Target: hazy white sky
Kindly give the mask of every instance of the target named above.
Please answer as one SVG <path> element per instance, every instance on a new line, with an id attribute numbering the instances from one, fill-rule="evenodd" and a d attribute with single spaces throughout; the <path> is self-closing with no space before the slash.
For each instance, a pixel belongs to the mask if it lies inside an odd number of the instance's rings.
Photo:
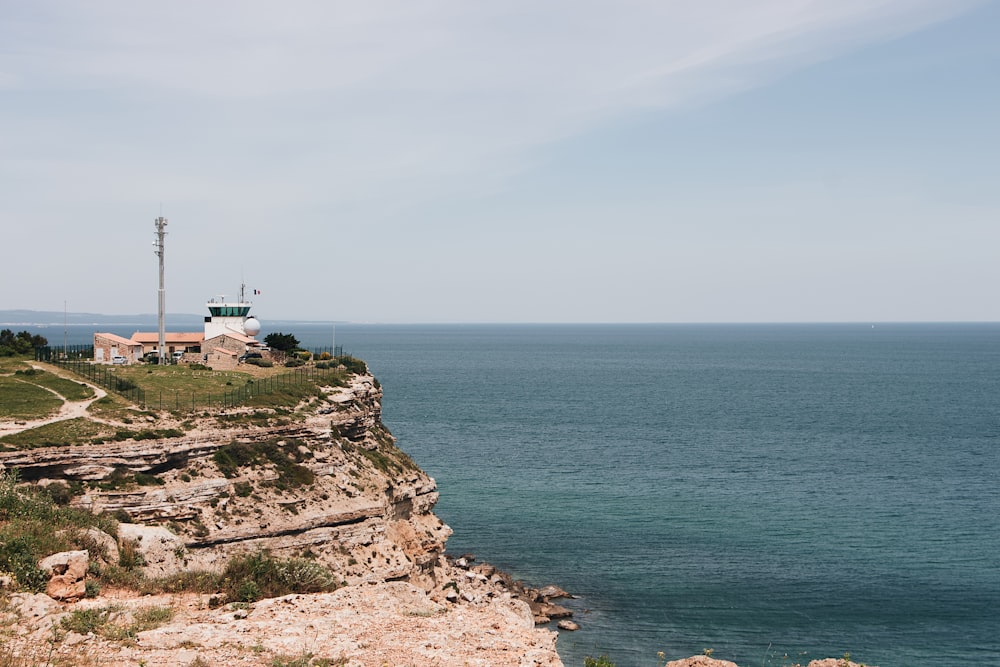
<path id="1" fill-rule="evenodd" d="M 114 313 L 156 312 L 158 273 L 151 244 L 157 215 L 167 216 L 167 305 L 170 312 L 200 313 L 211 295 L 234 295 L 243 276 L 262 318 L 402 322 L 675 322 L 1000 320 L 1000 3 L 951 0 L 667 0 L 465 2 L 455 0 L 230 2 L 0 1 L 0 307 Z"/>

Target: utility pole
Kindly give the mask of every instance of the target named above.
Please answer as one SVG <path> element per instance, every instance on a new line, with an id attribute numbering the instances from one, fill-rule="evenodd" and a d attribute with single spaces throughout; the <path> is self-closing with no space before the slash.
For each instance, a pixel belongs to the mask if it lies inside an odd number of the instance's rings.
<path id="1" fill-rule="evenodd" d="M 156 237 L 153 243 L 154 247 L 154 253 L 159 257 L 159 279 L 158 302 L 158 358 L 157 363 L 162 365 L 167 363 L 165 352 L 165 297 L 164 274 L 164 246 L 165 228 L 168 220 L 162 216 L 153 221 L 156 228 Z"/>

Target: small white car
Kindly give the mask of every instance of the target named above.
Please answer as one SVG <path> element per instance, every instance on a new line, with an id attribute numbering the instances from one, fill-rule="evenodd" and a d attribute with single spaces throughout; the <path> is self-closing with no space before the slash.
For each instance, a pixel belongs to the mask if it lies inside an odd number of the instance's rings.
<path id="1" fill-rule="evenodd" d="M 112 357 L 112 363 L 118 365 L 123 365 L 127 363 L 127 358 L 120 355 L 116 355 Z"/>

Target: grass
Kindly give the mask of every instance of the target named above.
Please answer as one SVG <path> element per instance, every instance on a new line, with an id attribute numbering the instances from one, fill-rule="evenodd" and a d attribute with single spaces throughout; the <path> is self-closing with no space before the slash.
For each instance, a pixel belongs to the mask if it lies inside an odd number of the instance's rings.
<path id="1" fill-rule="evenodd" d="M 350 374 L 368 372 L 365 363 L 352 357 L 341 357 L 308 370 L 320 373 L 315 379 L 281 367 L 241 366 L 240 370 L 215 370 L 196 364 L 161 366 L 141 364 L 100 368 L 100 377 L 113 379 L 116 386 L 124 385 L 141 389 L 147 410 L 182 412 L 213 412 L 223 403 L 277 411 L 293 408 L 303 401 L 321 394 L 323 386 L 345 386 Z M 33 369 L 26 357 L 0 358 L 0 419 L 24 420 L 45 418 L 57 410 L 62 402 L 49 389 L 71 401 L 93 398 L 93 390 L 84 384 L 48 371 Z M 91 404 L 90 411 L 95 417 L 129 423 L 148 412 L 136 411 L 129 400 L 111 394 Z M 62 444 L 73 435 L 43 433 L 32 437 L 21 446 L 35 446 L 35 439 L 40 444 Z M 260 416 L 261 421 L 269 425 L 282 418 Z M 95 431 L 82 437 L 104 437 Z M 334 364 L 343 364 L 345 368 L 329 367 Z"/>
<path id="2" fill-rule="evenodd" d="M 94 390 L 86 385 L 46 371 L 37 371 L 30 374 L 22 373 L 19 377 L 35 384 L 52 390 L 71 401 L 82 401 L 94 396 Z"/>
<path id="3" fill-rule="evenodd" d="M 38 593 L 44 589 L 47 577 L 37 566 L 38 561 L 53 553 L 86 547 L 81 539 L 83 528 L 97 528 L 111 535 L 116 534 L 116 523 L 108 517 L 100 517 L 83 510 L 58 506 L 42 491 L 34 487 L 20 488 L 16 474 L 0 471 L 0 571 L 13 573 L 20 589 Z"/>
<path id="4" fill-rule="evenodd" d="M 44 418 L 59 410 L 63 402 L 56 396 L 49 391 L 24 379 L 14 379 L 21 376 L 0 376 L 0 418 L 19 419 L 23 420 Z"/>
<path id="5" fill-rule="evenodd" d="M 83 635 L 92 633 L 111 640 L 122 641 L 134 641 L 140 632 L 156 628 L 172 620 L 174 613 L 173 608 L 157 606 L 142 608 L 130 614 L 123 613 L 123 608 L 117 605 L 74 610 L 62 618 L 60 625 L 65 630 Z"/>
<path id="6" fill-rule="evenodd" d="M 235 441 L 218 449 L 213 455 L 213 460 L 225 477 L 230 478 L 237 476 L 242 468 L 272 465 L 277 473 L 277 479 L 267 483 L 283 491 L 313 484 L 315 476 L 312 470 L 298 462 L 303 458 L 298 448 L 299 442 L 293 439 L 280 444 L 274 440 L 257 443 L 243 443 Z"/>
<path id="7" fill-rule="evenodd" d="M 378 470 L 388 475 L 418 469 L 416 463 L 404 452 L 396 446 L 391 436 L 384 428 L 377 425 L 371 430 L 380 446 L 376 449 L 369 449 L 351 444 L 343 445 L 345 452 L 354 452 L 364 457 Z"/>
<path id="8" fill-rule="evenodd" d="M 293 593 L 315 593 L 335 590 L 338 586 L 336 577 L 329 569 L 311 560 L 298 558 L 284 559 L 275 558 L 264 551 L 234 557 L 230 560 L 222 574 L 222 587 L 229 601 L 254 602 L 262 598 L 277 597 Z"/>
<path id="9" fill-rule="evenodd" d="M 223 591 L 229 601 L 247 602 L 294 593 L 313 593 L 335 590 L 339 581 L 333 572 L 316 562 L 305 558 L 277 558 L 264 551 L 232 557 L 222 572 L 186 571 L 167 577 L 154 579 L 146 578 L 141 572 L 142 560 L 138 553 L 129 550 L 127 543 L 121 548 L 119 564 L 100 566 L 93 560 L 90 575 L 95 591 L 104 586 L 130 588 L 144 594 Z M 91 549 L 98 552 L 92 539 L 83 532 L 88 528 L 96 528 L 110 535 L 116 534 L 117 524 L 110 516 L 98 516 L 83 510 L 57 506 L 48 495 L 36 487 L 19 485 L 16 475 L 0 471 L 0 571 L 15 575 L 15 590 L 40 593 L 45 587 L 48 578 L 38 567 L 37 562 L 50 554 L 73 549 Z M 125 625 L 113 623 L 113 609 L 105 606 L 75 613 L 64 624 L 65 629 L 84 634 L 90 632 L 117 639 L 133 637 L 136 633 L 169 619 L 166 610 L 133 615 L 133 621 Z"/>
<path id="10" fill-rule="evenodd" d="M 33 368 L 29 365 L 27 357 L 12 357 L 0 359 L 0 418 L 17 419 L 37 419 L 46 417 L 60 408 L 63 402 L 52 391 L 71 401 L 84 400 L 93 396 L 93 391 L 90 387 L 47 371 Z"/>
<path id="11" fill-rule="evenodd" d="M 30 449 L 39 447 L 78 444 L 89 442 L 100 442 L 113 436 L 114 430 L 109 426 L 83 418 L 76 418 L 61 421 L 6 435 L 0 438 L 0 442 L 7 446 L 6 449 Z"/>

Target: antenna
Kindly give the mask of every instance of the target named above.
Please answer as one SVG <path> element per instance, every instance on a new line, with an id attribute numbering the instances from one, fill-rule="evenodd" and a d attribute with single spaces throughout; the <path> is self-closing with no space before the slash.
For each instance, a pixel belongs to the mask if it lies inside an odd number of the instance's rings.
<path id="1" fill-rule="evenodd" d="M 164 238 L 166 234 L 165 228 L 168 220 L 160 216 L 153 222 L 156 229 L 156 236 L 154 242 L 154 252 L 159 258 L 158 326 L 158 357 L 157 364 L 166 364 L 166 357 L 164 353 L 165 347 L 165 298 L 164 275 Z"/>

